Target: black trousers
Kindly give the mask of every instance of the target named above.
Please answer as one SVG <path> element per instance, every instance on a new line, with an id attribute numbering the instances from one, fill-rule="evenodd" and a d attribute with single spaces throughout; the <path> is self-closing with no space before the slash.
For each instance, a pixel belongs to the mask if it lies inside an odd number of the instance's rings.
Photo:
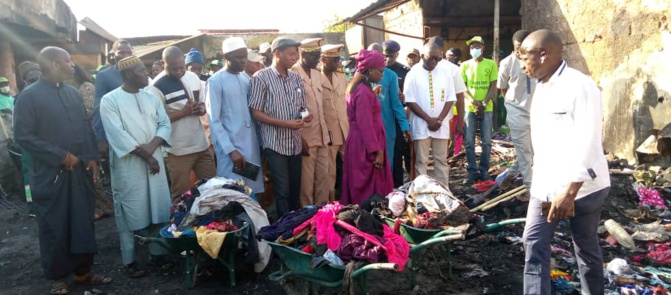
<path id="1" fill-rule="evenodd" d="M 396 135 L 393 161 L 392 174 L 394 183 L 394 187 L 398 188 L 404 184 L 404 164 L 408 174 L 410 174 L 410 172 L 413 167 L 411 167 L 410 148 L 409 143 L 405 141 L 403 135 L 403 131 L 401 131 L 400 125 L 396 121 Z"/>
<path id="2" fill-rule="evenodd" d="M 299 198 L 301 182 L 302 162 L 302 155 L 288 156 L 280 154 L 270 149 L 266 148 L 264 150 L 270 171 L 275 193 L 275 201 L 278 218 L 280 218 L 286 213 L 300 208 Z"/>

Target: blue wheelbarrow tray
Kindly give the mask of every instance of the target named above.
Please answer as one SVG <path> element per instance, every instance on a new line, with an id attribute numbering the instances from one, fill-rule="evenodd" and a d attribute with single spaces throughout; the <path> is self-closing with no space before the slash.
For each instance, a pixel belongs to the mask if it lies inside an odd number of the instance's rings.
<path id="1" fill-rule="evenodd" d="M 209 256 L 202 249 L 198 243 L 196 236 L 191 236 L 169 237 L 162 235 L 159 237 L 146 237 L 136 236 L 141 246 L 147 243 L 155 243 L 166 249 L 170 252 L 176 254 L 186 252 L 185 263 L 185 270 L 186 278 L 185 283 L 188 289 L 195 287 L 199 261 L 204 258 Z M 233 288 L 236 284 L 235 277 L 235 258 L 240 238 L 249 225 L 246 223 L 241 227 L 234 231 L 227 232 L 226 236 L 222 244 L 217 260 L 228 270 L 229 274 L 230 283 Z M 160 232 L 164 232 L 163 228 Z"/>
<path id="2" fill-rule="evenodd" d="M 282 281 L 288 277 L 293 276 L 306 280 L 311 283 L 323 286 L 329 288 L 338 288 L 342 286 L 345 272 L 345 266 L 329 263 L 316 269 L 311 268 L 312 256 L 295 248 L 278 243 L 265 241 L 270 245 L 273 251 L 280 259 L 287 270 L 281 269 L 270 274 L 269 279 L 275 282 Z M 372 263 L 364 266 L 356 270 L 352 273 L 352 277 L 357 281 L 359 286 L 364 293 L 367 293 L 366 277 L 366 273 L 371 270 L 383 270 L 398 271 L 398 265 L 394 263 Z M 312 285 L 314 293 L 316 291 L 316 286 Z"/>

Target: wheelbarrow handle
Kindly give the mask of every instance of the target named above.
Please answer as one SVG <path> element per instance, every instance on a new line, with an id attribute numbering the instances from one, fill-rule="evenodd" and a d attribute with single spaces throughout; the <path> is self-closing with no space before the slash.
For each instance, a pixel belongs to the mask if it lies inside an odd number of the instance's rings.
<path id="1" fill-rule="evenodd" d="M 510 219 L 501 221 L 501 222 L 489 224 L 484 227 L 482 231 L 486 233 L 492 232 L 497 230 L 506 225 L 521 223 L 522 223 L 526 222 L 526 218 L 518 218 L 516 219 Z"/>
<path id="2" fill-rule="evenodd" d="M 150 243 L 155 243 L 164 248 L 170 252 L 176 252 L 176 249 L 175 249 L 167 242 L 164 239 L 156 237 L 145 237 L 137 235 L 134 236 L 137 240 L 139 245 L 144 245 Z"/>
<path id="3" fill-rule="evenodd" d="M 445 242 L 455 240 L 464 240 L 466 236 L 463 232 L 459 234 L 453 234 L 451 235 L 434 238 L 432 238 L 421 243 L 411 247 L 410 252 L 413 253 L 425 248 L 431 245 Z"/>
<path id="4" fill-rule="evenodd" d="M 285 272 L 283 270 L 279 270 L 274 272 L 273 272 L 268 275 L 268 279 L 274 282 L 279 282 L 283 280 L 292 275 L 293 275 L 293 271 L 289 270 Z"/>
<path id="5" fill-rule="evenodd" d="M 356 278 L 362 275 L 371 270 L 383 270 L 398 271 L 398 264 L 394 263 L 372 263 L 374 264 L 369 264 L 364 266 L 357 270 L 352 273 L 352 277 Z"/>

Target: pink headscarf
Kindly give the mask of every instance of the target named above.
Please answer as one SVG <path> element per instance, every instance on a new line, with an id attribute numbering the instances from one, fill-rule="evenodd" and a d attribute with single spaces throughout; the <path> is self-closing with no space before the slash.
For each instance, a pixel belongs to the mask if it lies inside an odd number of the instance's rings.
<path id="1" fill-rule="evenodd" d="M 364 50 L 362 49 L 356 57 L 357 65 L 356 64 L 357 71 L 362 73 L 368 69 L 379 68 L 385 68 L 385 59 L 383 55 L 376 51 L 372 50 Z"/>

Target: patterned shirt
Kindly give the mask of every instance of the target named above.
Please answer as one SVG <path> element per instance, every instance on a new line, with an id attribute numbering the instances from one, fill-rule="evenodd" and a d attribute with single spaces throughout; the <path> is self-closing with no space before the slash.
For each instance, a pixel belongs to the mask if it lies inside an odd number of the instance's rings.
<path id="1" fill-rule="evenodd" d="M 275 67 L 271 66 L 257 72 L 251 79 L 249 102 L 249 108 L 260 111 L 274 118 L 281 120 L 293 120 L 301 118 L 300 114 L 301 108 L 306 108 L 305 90 L 300 77 L 297 73 L 288 71 L 287 77 L 282 77 Z M 302 150 L 302 144 L 301 131 L 259 122 L 261 129 L 262 142 L 264 148 L 268 148 L 280 154 L 288 156 L 299 155 Z"/>

